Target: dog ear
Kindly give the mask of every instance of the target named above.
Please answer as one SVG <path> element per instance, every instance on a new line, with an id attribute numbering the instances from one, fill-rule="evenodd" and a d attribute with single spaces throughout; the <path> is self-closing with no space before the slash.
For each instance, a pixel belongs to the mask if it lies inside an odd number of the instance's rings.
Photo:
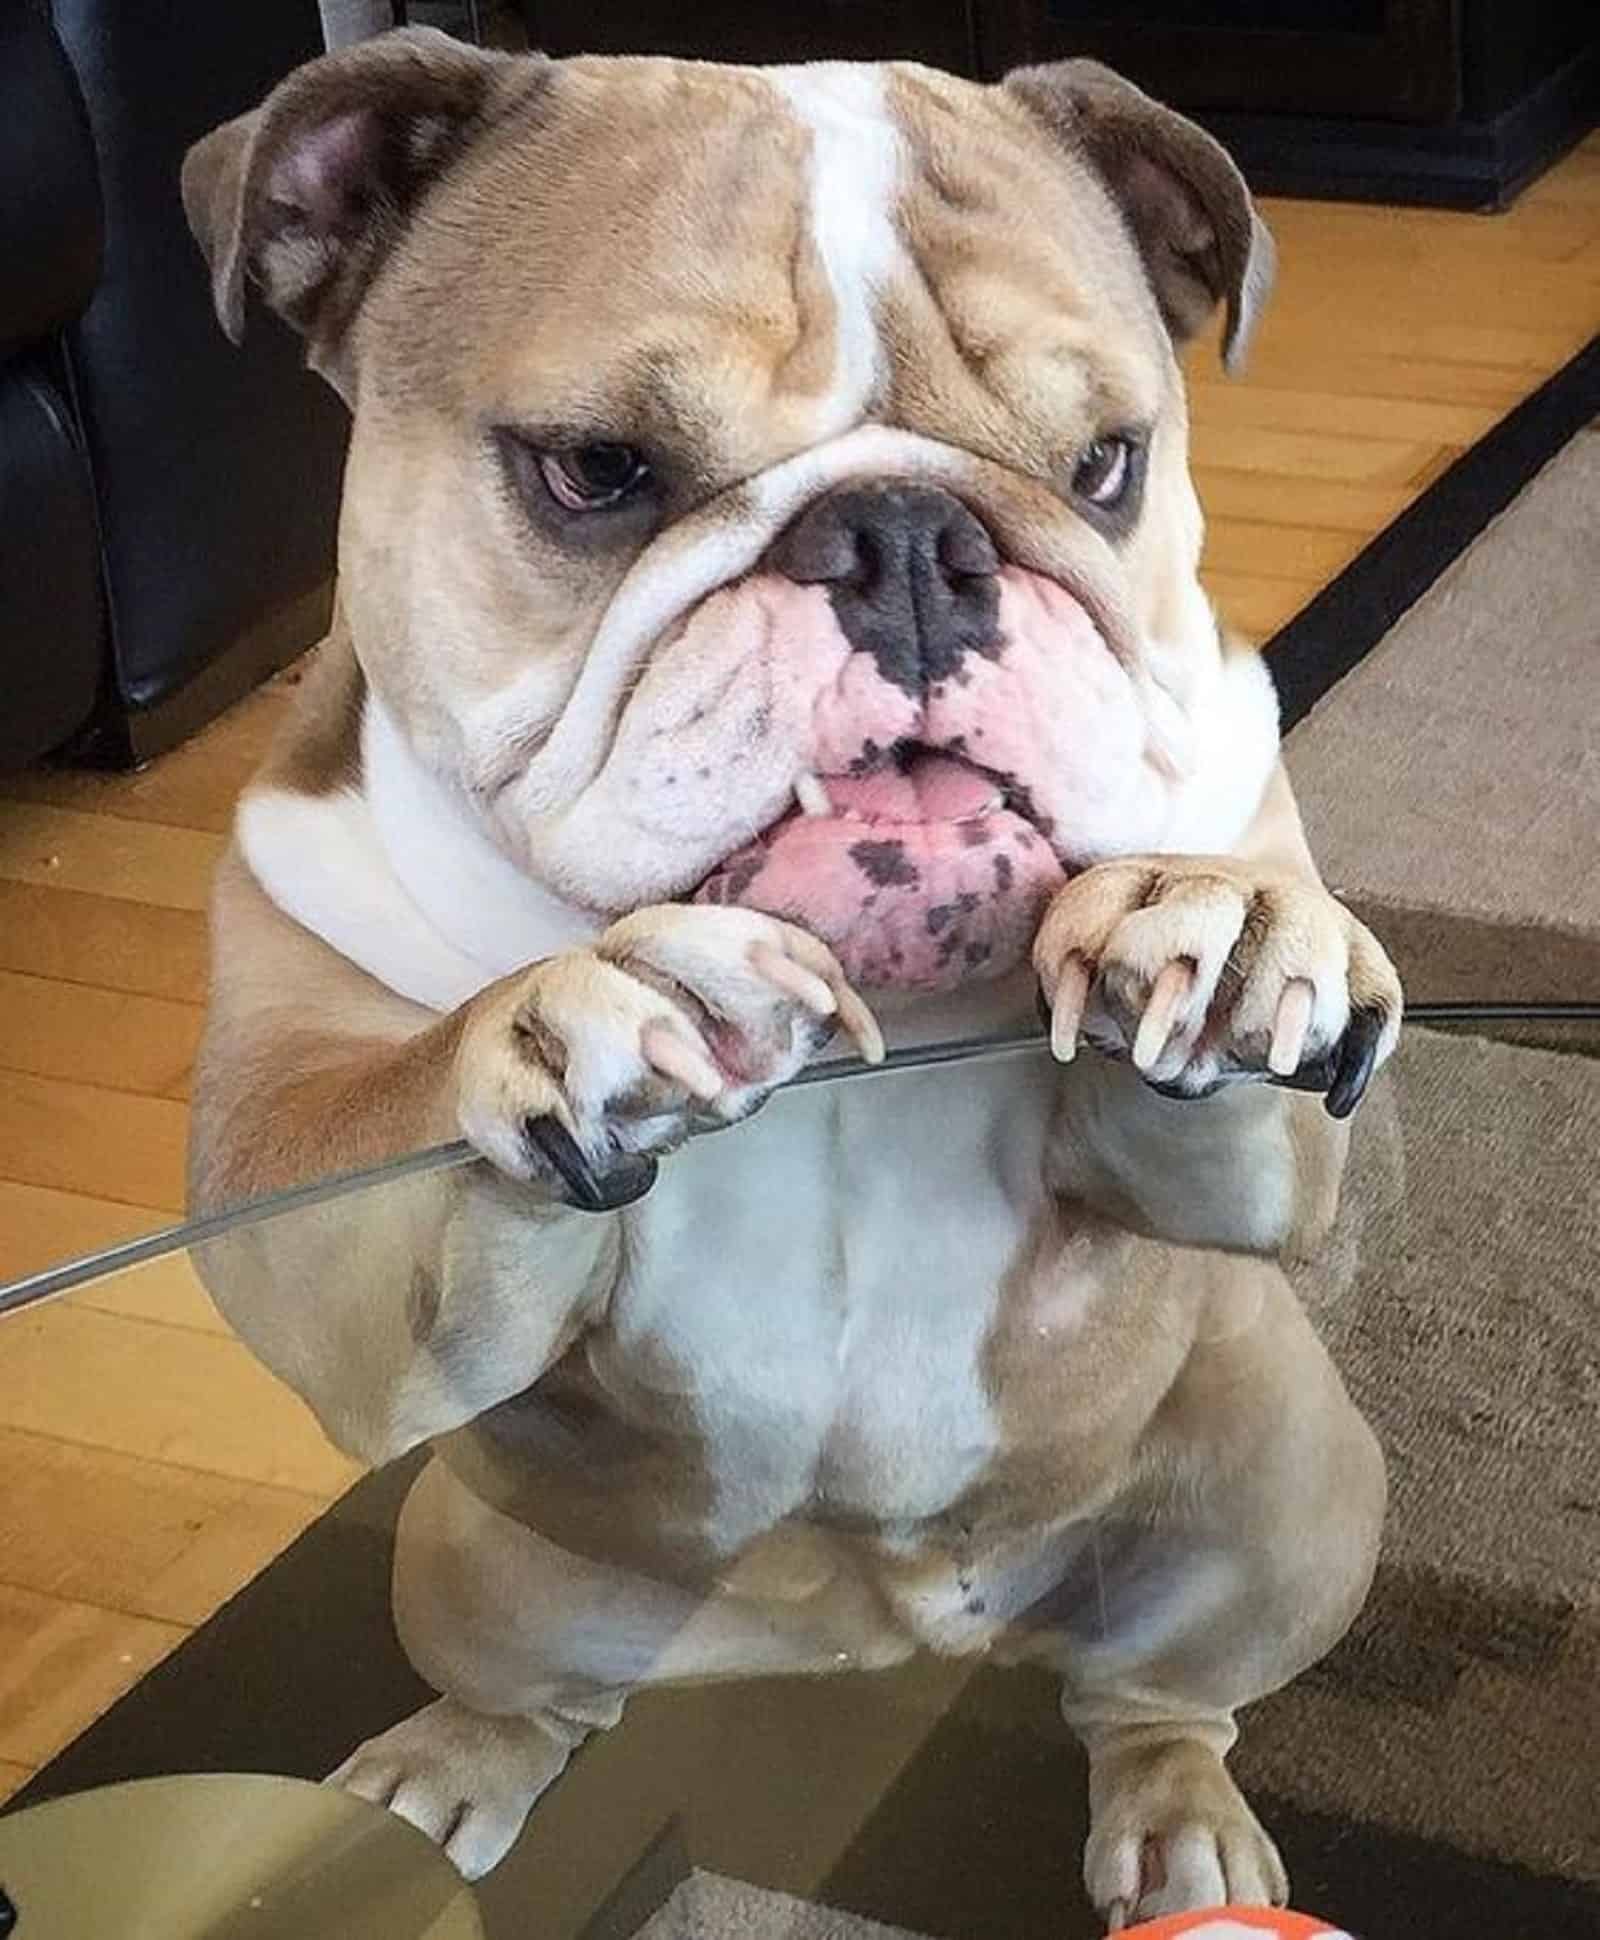
<path id="1" fill-rule="evenodd" d="M 215 309 L 230 340 L 243 337 L 246 279 L 260 287 L 267 302 L 310 341 L 312 363 L 323 364 L 427 185 L 507 101 L 523 92 L 544 65 L 472 48 L 432 29 L 410 29 L 384 35 L 314 60 L 289 75 L 259 108 L 221 126 L 191 148 L 182 167 L 182 195 L 189 224 L 210 266 Z"/>
<path id="2" fill-rule="evenodd" d="M 1208 133 L 1095 61 L 1071 60 L 1015 70 L 1002 83 L 1064 144 L 1089 162 L 1112 193 L 1138 246 L 1164 320 L 1175 342 L 1182 344 L 1204 326 L 1219 302 L 1226 305 L 1221 355 L 1228 371 L 1238 370 L 1272 282 L 1275 253 L 1270 233 L 1257 215 L 1243 177 L 1224 149 Z"/>

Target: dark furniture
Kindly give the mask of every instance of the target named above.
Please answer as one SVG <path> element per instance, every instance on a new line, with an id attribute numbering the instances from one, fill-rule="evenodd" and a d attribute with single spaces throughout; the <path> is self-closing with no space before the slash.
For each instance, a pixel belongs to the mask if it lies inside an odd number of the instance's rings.
<path id="1" fill-rule="evenodd" d="M 322 49 L 316 0 L 233 7 L 198 0 L 0 0 L 0 767 L 17 766 L 53 749 L 120 766 L 157 754 L 314 640 L 327 622 L 344 410 L 301 366 L 297 344 L 268 318 L 254 316 L 243 351 L 232 350 L 214 320 L 204 267 L 185 225 L 178 185 L 182 154 L 201 133 L 257 103 L 284 73 Z"/>
<path id="2" fill-rule="evenodd" d="M 1593 123 L 1600 108 L 1600 14 L 1593 0 L 860 0 L 823 0 L 802 9 L 760 9 L 727 0 L 621 0 L 599 12 L 582 0 L 524 0 L 530 40 L 552 53 L 650 51 L 739 60 L 901 56 L 992 79 L 1015 65 L 1073 55 L 1095 55 L 1210 127 L 1235 153 L 1256 188 L 1266 191 L 1489 208 L 1501 206 Z"/>
<path id="3" fill-rule="evenodd" d="M 1600 17 L 1593 0 L 977 0 L 985 55 L 998 66 L 1074 53 L 1094 54 L 1200 119 L 1229 146 L 1256 187 L 1274 192 L 1499 208 L 1593 124 L 1600 107 Z"/>

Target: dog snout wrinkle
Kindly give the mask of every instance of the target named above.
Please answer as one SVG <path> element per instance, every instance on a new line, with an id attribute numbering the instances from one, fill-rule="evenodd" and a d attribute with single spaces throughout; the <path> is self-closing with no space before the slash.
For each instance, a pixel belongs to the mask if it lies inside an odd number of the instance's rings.
<path id="1" fill-rule="evenodd" d="M 783 533 L 769 557 L 773 567 L 798 584 L 826 584 L 838 623 L 853 649 L 873 656 L 883 680 L 919 700 L 940 683 L 957 675 L 969 652 L 994 658 L 1000 648 L 998 558 L 992 539 L 975 515 L 954 495 L 924 485 L 892 484 L 841 487 L 817 500 Z"/>

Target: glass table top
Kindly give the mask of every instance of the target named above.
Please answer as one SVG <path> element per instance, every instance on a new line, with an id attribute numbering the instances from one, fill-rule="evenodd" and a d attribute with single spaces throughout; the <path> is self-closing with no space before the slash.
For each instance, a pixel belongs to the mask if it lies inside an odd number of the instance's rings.
<path id="1" fill-rule="evenodd" d="M 1080 1874 L 1088 1801 L 1084 1756 L 1062 1713 L 1061 1633 L 1099 1664 L 1168 1618 L 1146 1542 L 1149 1503 L 1114 1466 L 1032 1589 L 1016 1592 L 1039 1518 L 1010 1534 L 998 1615 L 964 1576 L 958 1605 L 929 1616 L 962 1517 L 995 1517 L 994 1446 L 1055 1445 L 1059 1424 L 996 1423 L 1004 1354 L 1042 1365 L 1103 1351 L 1108 1394 L 1140 1355 L 1159 1361 L 1179 1306 L 1129 1306 L 1087 1332 L 1069 1286 L 1022 1345 L 991 1331 L 946 1352 L 968 1315 L 942 1311 L 940 1248 L 986 1257 L 981 1197 L 964 1225 L 938 1150 L 974 1087 L 1001 1087 L 1025 1114 L 1059 1076 L 1036 1036 L 896 1053 L 885 1068 L 814 1067 L 722 1139 L 765 1138 L 776 1154 L 858 1096 L 932 1126 L 927 1175 L 875 1183 L 924 1217 L 903 1222 L 897 1290 L 870 1343 L 830 1336 L 877 1442 L 843 1448 L 816 1427 L 813 1342 L 778 1295 L 747 1288 L 709 1323 L 714 1339 L 761 1343 L 761 1408 L 743 1411 L 705 1343 L 684 1363 L 660 1314 L 595 1317 L 554 1341 L 533 1390 L 450 1339 L 451 1302 L 503 1236 L 511 1186 L 458 1144 L 277 1196 L 0 1288 L 0 1356 L 57 1301 L 178 1273 L 233 1304 L 297 1303 L 391 1258 L 447 1203 L 456 1238 L 444 1280 L 418 1267 L 396 1298 L 429 1371 L 420 1388 L 370 1379 L 387 1412 L 379 1428 L 313 1364 L 321 1343 L 269 1322 L 255 1344 L 359 1457 L 391 1453 L 218 1613 L 42 1770 L 10 1808 L 122 1780 L 178 1772 L 266 1772 L 317 1779 L 454 1679 L 493 1698 L 531 1676 L 580 1751 L 540 1799 L 512 1851 L 474 1889 L 489 1935 L 619 1935 L 1016 1936 L 1099 1932 Z M 1389 1502 L 1372 1585 L 1342 1640 L 1244 1712 L 1229 1767 L 1285 1857 L 1295 1904 L 1357 1934 L 1573 1934 L 1600 1929 L 1600 1219 L 1596 1190 L 1600 1030 L 1592 1021 L 1479 1013 L 1409 1021 L 1395 1060 L 1357 1115 L 1338 1219 L 1288 1281 L 1384 1454 Z M 1212 1396 L 1212 1421 L 1264 1423 L 1232 1451 L 1225 1542 L 1200 1559 L 1188 1595 L 1227 1597 L 1221 1566 L 1277 1584 L 1275 1555 L 1289 1538 L 1308 1581 L 1338 1569 L 1344 1481 L 1320 1476 L 1298 1529 L 1239 1506 L 1274 1488 L 1276 1438 L 1324 1408 L 1318 1351 L 1300 1346 L 1305 1377 L 1264 1404 L 1242 1385 Z M 1247 1258 L 1158 1245 L 1163 1273 L 1207 1275 L 1218 1339 L 1247 1338 L 1275 1308 Z M 564 1633 L 562 1680 L 504 1663 L 507 1609 Z M 781 1172 L 773 1177 L 771 1288 L 788 1288 L 810 1231 Z M 775 1543 L 752 1506 L 807 1463 L 811 1479 Z M 897 1513 L 867 1526 L 859 1475 L 872 1461 L 891 1470 Z M 1269 1596 L 1273 1615 L 1224 1614 L 1213 1634 L 1265 1627 L 1269 1657 L 1298 1618 Z M 640 1482 L 713 1420 L 717 1460 Z M 395 1523 L 409 1494 L 414 1540 L 396 1580 L 403 1648 L 390 1602 Z M 660 1578 L 661 1528 L 638 1528 L 640 1500 L 680 1537 Z M 693 1253 L 699 1280 L 715 1283 L 715 1235 Z M 507 1355 L 527 1353 L 526 1316 L 508 1315 Z M 596 1218 L 595 1233 L 628 1232 L 633 1213 Z"/>

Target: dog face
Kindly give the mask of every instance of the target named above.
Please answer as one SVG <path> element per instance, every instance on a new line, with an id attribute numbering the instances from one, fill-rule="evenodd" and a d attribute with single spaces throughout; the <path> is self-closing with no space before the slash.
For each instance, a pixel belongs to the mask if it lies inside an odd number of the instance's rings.
<path id="1" fill-rule="evenodd" d="M 982 87 L 916 67 L 727 68 L 651 60 L 518 61 L 407 32 L 316 62 L 191 154 L 184 188 L 226 325 L 238 332 L 246 276 L 298 327 L 354 412 L 340 540 L 340 598 L 370 689 L 413 753 L 518 868 L 572 907 L 604 917 L 670 898 L 746 903 L 797 919 L 833 945 L 853 980 L 870 987 L 939 988 L 1003 973 L 1022 959 L 1052 888 L 1088 863 L 1140 850 L 1225 848 L 1250 817 L 1276 741 L 1269 698 L 1253 662 L 1226 653 L 1196 578 L 1203 526 L 1187 473 L 1185 400 L 1173 345 L 1223 302 L 1230 356 L 1247 333 L 1271 252 L 1236 172 L 1209 138 L 1100 69 L 1077 62 Z"/>

